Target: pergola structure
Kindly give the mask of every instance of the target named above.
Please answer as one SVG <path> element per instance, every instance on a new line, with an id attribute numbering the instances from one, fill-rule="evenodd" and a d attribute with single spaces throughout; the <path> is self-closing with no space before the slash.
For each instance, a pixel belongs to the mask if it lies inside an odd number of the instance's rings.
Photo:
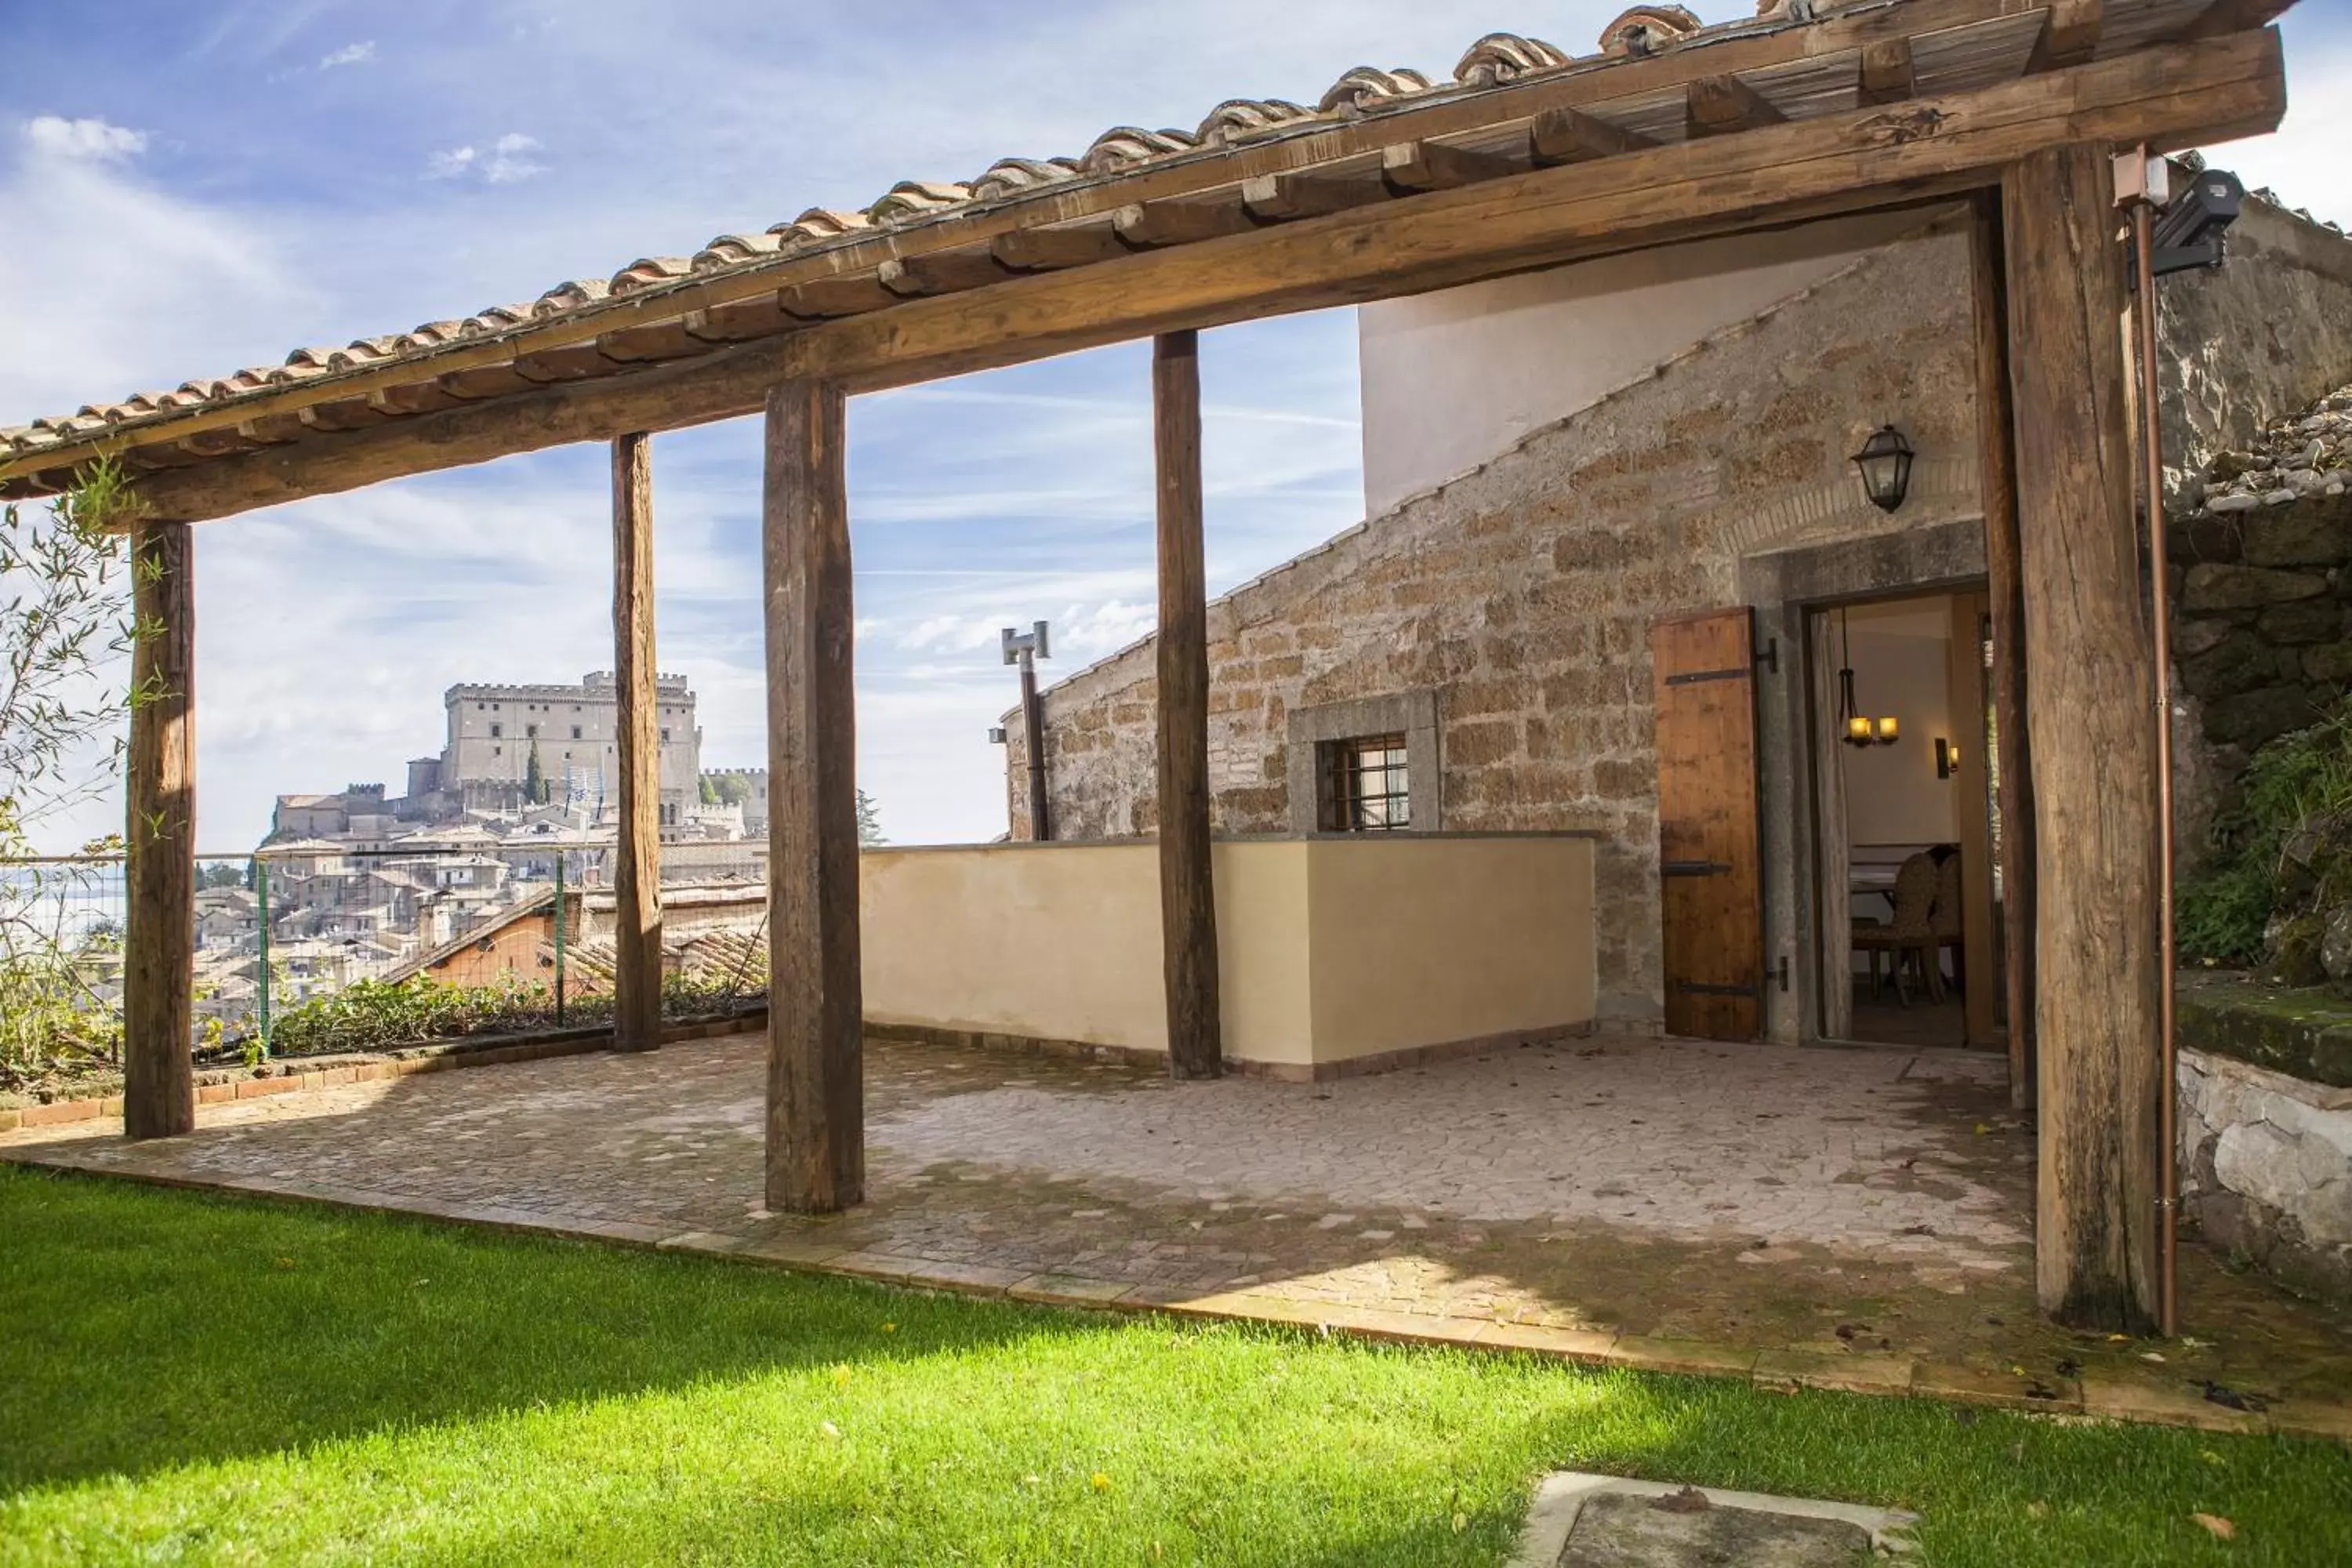
<path id="1" fill-rule="evenodd" d="M 2045 1310 L 2076 1323 L 2141 1330 L 2156 1313 L 2159 1193 L 2155 687 L 2147 648 L 2124 337 L 2128 292 L 2108 160 L 2139 143 L 2158 152 L 2273 129 L 2285 107 L 2279 0 L 1871 0 L 1840 8 L 1776 0 L 1756 19 L 1707 27 L 1677 5 L 1629 10 L 1589 58 L 1509 34 L 1481 38 L 1444 83 L 1405 70 L 1354 69 L 1313 108 L 1277 100 L 1222 103 L 1195 132 L 1112 130 L 1077 159 L 1004 160 L 968 184 L 901 184 L 863 213 L 826 212 L 552 290 L 541 300 L 0 432 L 0 497 L 56 494 L 101 456 L 124 464 L 145 510 L 133 525 L 142 700 L 132 719 L 126 1130 L 136 1138 L 191 1128 L 192 523 L 565 442 L 614 443 L 616 642 L 622 731 L 620 1042 L 649 1045 L 659 977 L 647 434 L 766 410 L 764 548 L 772 795 L 772 958 L 766 1184 L 772 1207 L 823 1212 L 858 1203 L 864 1185 L 850 546 L 844 481 L 845 404 L 850 395 L 1153 335 L 1160 539 L 1160 828 L 1171 1064 L 1180 1078 L 1219 1071 L 1216 951 L 1210 879 L 1197 329 L 1435 289 L 1577 259 L 1976 192 L 1983 480 L 2001 736 L 2031 742 L 2032 768 L 2003 766 L 2009 853 L 2012 902 L 2032 889 L 2032 920 L 2012 920 L 2014 1018 L 2032 1018 L 2040 1112 L 2039 1290 Z"/>

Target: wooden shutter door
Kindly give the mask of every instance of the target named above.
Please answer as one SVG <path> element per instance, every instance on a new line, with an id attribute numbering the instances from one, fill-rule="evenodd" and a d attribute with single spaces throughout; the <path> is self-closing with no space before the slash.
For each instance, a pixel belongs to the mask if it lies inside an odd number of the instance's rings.
<path id="1" fill-rule="evenodd" d="M 1665 1024 L 1675 1036 L 1750 1041 L 1761 1035 L 1764 984 L 1752 611 L 1745 607 L 1662 619 L 1651 628 L 1659 796 Z"/>

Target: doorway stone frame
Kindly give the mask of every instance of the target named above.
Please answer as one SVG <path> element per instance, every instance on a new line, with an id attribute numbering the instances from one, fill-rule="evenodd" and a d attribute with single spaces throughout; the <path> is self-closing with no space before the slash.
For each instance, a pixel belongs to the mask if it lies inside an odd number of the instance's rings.
<path id="1" fill-rule="evenodd" d="M 1805 679 L 1806 615 L 1815 608 L 1845 601 L 1980 586 L 1987 575 L 1983 520 L 1974 516 L 1853 539 L 1745 555 L 1738 566 L 1738 594 L 1756 614 L 1758 637 L 1779 650 L 1777 679 L 1768 669 L 1757 700 L 1759 814 L 1763 837 L 1766 1038 L 1780 1044 L 1822 1044 L 1819 980 L 1812 961 L 1819 909 L 1813 758 L 1806 739 L 1811 730 L 1811 682 Z M 1787 974 L 1785 989 L 1773 979 Z"/>

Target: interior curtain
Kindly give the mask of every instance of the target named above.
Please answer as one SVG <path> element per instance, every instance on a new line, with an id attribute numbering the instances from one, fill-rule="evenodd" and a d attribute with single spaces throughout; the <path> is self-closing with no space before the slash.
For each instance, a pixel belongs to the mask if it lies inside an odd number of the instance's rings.
<path id="1" fill-rule="evenodd" d="M 1843 1038 L 1851 1035 L 1853 986 L 1852 935 L 1850 845 L 1843 762 L 1837 728 L 1841 658 L 1837 616 L 1819 612 L 1812 616 L 1810 639 L 1814 718 L 1812 741 L 1818 827 L 1819 959 L 1823 995 L 1822 1026 L 1824 1037 Z"/>

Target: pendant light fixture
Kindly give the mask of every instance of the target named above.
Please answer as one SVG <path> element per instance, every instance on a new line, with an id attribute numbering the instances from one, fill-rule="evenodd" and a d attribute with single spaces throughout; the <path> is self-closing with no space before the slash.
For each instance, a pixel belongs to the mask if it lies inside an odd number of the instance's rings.
<path id="1" fill-rule="evenodd" d="M 1837 719 L 1840 741 L 1858 748 L 1895 742 L 1899 737 L 1899 722 L 1893 715 L 1874 719 L 1864 715 L 1860 710 L 1854 689 L 1854 675 L 1851 660 L 1850 631 L 1845 610 L 1839 612 L 1842 646 L 1842 667 L 1838 672 L 1839 697 Z"/>

